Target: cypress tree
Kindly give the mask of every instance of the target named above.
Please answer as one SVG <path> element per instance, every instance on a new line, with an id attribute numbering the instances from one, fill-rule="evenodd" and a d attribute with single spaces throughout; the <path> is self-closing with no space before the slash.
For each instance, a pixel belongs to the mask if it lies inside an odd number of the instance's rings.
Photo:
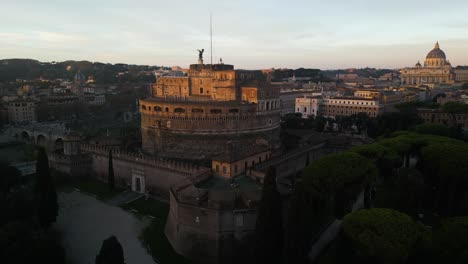
<path id="1" fill-rule="evenodd" d="M 284 243 L 285 253 L 285 263 L 294 263 L 299 264 L 308 262 L 307 254 L 310 249 L 310 240 L 312 236 L 311 227 L 311 222 L 313 222 L 314 215 L 314 211 L 310 202 L 310 196 L 304 189 L 303 184 L 299 183 L 295 185 L 295 189 L 290 199 L 287 214 L 286 226 Z"/>
<path id="2" fill-rule="evenodd" d="M 268 167 L 266 172 L 265 175 L 263 183 L 263 189 L 267 188 L 268 187 L 272 187 L 276 188 L 276 168 L 272 166 Z"/>
<path id="3" fill-rule="evenodd" d="M 48 159 L 46 152 L 44 148 L 39 148 L 38 152 L 38 156 L 36 166 L 35 191 L 37 206 L 37 215 L 39 223 L 43 228 L 47 230 L 53 222 L 55 222 L 58 215 L 58 205 L 57 194 L 54 182 L 50 174 Z"/>
<path id="4" fill-rule="evenodd" d="M 95 264 L 125 264 L 124 260 L 124 256 L 123 249 L 121 245 L 115 236 L 111 236 L 103 241 L 99 254 L 96 257 Z"/>
<path id="5" fill-rule="evenodd" d="M 283 259 L 283 230 L 282 211 L 281 196 L 276 187 L 276 172 L 274 167 L 269 167 L 266 173 L 262 192 L 262 196 L 258 210 L 255 235 L 256 236 L 255 255 L 256 263 L 267 263 L 269 264 L 282 263 Z"/>
<path id="6" fill-rule="evenodd" d="M 108 177 L 108 181 L 109 189 L 112 190 L 115 188 L 114 170 L 113 169 L 112 152 L 113 151 L 109 150 L 109 162 Z"/>

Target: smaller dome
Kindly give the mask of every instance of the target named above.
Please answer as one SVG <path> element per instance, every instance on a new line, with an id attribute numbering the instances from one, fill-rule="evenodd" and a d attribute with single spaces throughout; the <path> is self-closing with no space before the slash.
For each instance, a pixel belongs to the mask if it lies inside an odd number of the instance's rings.
<path id="1" fill-rule="evenodd" d="M 78 71 L 75 76 L 74 79 L 75 83 L 83 83 L 87 80 L 86 79 L 85 75 L 80 72 L 82 71 Z"/>
<path id="2" fill-rule="evenodd" d="M 418 61 L 415 66 L 418 67 L 422 67 L 421 63 Z"/>
<path id="3" fill-rule="evenodd" d="M 427 54 L 426 59 L 446 59 L 446 56 L 443 50 L 440 49 L 438 41 L 435 45 L 434 49 L 432 50 Z"/>

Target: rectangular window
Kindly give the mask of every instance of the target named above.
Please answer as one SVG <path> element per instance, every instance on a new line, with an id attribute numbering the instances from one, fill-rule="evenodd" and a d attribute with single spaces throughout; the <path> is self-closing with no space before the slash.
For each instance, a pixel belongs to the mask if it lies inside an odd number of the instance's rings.
<path id="1" fill-rule="evenodd" d="M 200 87 L 200 94 L 203 94 L 203 89 L 204 88 Z"/>
<path id="2" fill-rule="evenodd" d="M 236 226 L 239 227 L 243 226 L 243 216 L 242 214 L 238 214 L 237 216 L 236 214 Z"/>
<path id="3" fill-rule="evenodd" d="M 223 172 L 224 174 L 228 171 L 227 170 L 226 166 L 223 166 Z"/>
<path id="4" fill-rule="evenodd" d="M 216 172 L 219 172 L 219 165 L 216 165 Z"/>

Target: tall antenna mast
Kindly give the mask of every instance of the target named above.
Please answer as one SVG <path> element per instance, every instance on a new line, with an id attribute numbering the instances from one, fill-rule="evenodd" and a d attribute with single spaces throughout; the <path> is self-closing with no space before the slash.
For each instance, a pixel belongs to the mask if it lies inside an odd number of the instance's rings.
<path id="1" fill-rule="evenodd" d="M 210 57 L 211 65 L 213 65 L 212 56 L 213 49 L 212 48 L 212 14 L 210 10 Z"/>

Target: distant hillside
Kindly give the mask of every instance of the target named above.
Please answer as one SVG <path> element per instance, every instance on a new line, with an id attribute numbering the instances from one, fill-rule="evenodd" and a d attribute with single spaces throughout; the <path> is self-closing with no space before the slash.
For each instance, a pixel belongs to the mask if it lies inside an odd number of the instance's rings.
<path id="1" fill-rule="evenodd" d="M 364 68 L 360 69 L 349 69 L 331 70 L 323 71 L 324 75 L 330 78 L 336 78 L 336 75 L 339 74 L 353 73 L 358 75 L 362 77 L 368 77 L 377 78 L 387 73 L 395 72 L 394 70 L 388 69 L 383 69 L 367 68 Z"/>
<path id="2" fill-rule="evenodd" d="M 72 60 L 60 62 L 40 62 L 36 60 L 28 59 L 5 59 L 0 61 L 0 82 L 11 81 L 18 79 L 23 79 L 30 80 L 37 79 L 41 77 L 45 79 L 58 79 L 56 78 L 72 79 L 79 69 L 86 77 L 92 75 L 96 83 L 112 83 L 121 81 L 122 78 L 129 82 L 136 81 L 151 81 L 155 77 L 142 74 L 141 72 L 161 68 L 157 66 L 139 65 L 115 64 L 107 64 L 98 62 L 80 61 L 74 61 Z M 117 77 L 117 73 L 127 72 L 129 73 Z"/>
<path id="3" fill-rule="evenodd" d="M 281 80 L 295 76 L 296 77 L 307 77 L 312 78 L 312 81 L 317 82 L 322 81 L 326 81 L 320 69 L 311 69 L 300 68 L 296 69 L 277 69 L 273 71 L 273 81 L 281 81 Z"/>

